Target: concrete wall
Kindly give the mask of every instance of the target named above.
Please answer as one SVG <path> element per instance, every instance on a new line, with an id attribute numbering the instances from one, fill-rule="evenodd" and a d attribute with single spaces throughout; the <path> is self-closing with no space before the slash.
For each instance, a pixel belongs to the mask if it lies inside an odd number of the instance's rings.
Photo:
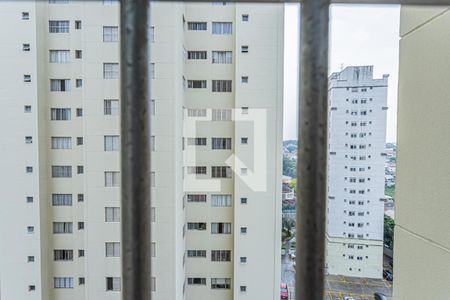
<path id="1" fill-rule="evenodd" d="M 396 199 L 396 219 L 394 251 L 394 298 L 399 300 L 408 299 L 448 299 L 450 294 L 450 203 L 447 198 L 450 193 L 449 179 L 450 159 L 450 140 L 447 135 L 450 130 L 449 116 L 450 111 L 449 94 L 450 60 L 448 59 L 450 51 L 450 13 L 447 8 L 441 7 L 420 8 L 416 7 L 402 7 L 401 16 L 401 26 L 398 117 L 398 157 Z"/>

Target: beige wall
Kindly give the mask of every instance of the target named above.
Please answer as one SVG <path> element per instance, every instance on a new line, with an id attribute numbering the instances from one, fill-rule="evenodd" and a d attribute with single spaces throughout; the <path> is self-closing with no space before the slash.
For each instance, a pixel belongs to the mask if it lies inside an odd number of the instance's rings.
<path id="1" fill-rule="evenodd" d="M 396 217 L 394 263 L 394 296 L 395 300 L 412 299 L 448 299 L 450 294 L 450 202 L 448 198 L 450 191 L 450 162 L 449 158 L 450 140 L 448 134 L 450 130 L 449 116 L 450 112 L 450 88 L 448 82 L 450 75 L 450 13 L 447 8 L 434 7 L 430 8 L 403 7 L 401 13 L 401 26 L 398 119 L 398 169 L 396 197 Z"/>

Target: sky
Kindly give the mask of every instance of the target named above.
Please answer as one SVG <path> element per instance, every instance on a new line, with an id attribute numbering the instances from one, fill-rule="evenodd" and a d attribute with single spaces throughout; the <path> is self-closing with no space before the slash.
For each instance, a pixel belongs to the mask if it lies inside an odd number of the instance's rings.
<path id="1" fill-rule="evenodd" d="M 397 92 L 398 70 L 399 24 L 400 5 L 333 5 L 330 14 L 330 27 L 329 72 L 336 72 L 347 66 L 366 65 L 374 65 L 374 78 L 381 78 L 383 74 L 389 74 L 387 125 L 387 133 L 386 138 L 387 142 L 396 142 Z M 297 131 L 298 67 L 299 31 L 299 4 L 287 4 L 285 12 L 285 50 L 284 79 L 285 83 L 284 92 L 284 130 L 283 134 L 284 140 L 291 139 L 297 139 Z"/>

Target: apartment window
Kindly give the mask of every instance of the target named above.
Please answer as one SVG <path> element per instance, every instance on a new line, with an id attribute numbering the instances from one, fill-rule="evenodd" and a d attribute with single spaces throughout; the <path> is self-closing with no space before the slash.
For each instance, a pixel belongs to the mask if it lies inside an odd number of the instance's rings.
<path id="1" fill-rule="evenodd" d="M 73 250 L 68 250 L 62 249 L 64 250 L 54 250 L 54 261 L 73 261 Z"/>
<path id="2" fill-rule="evenodd" d="M 190 60 L 203 60 L 207 59 L 207 51 L 188 51 L 187 54 L 187 58 Z"/>
<path id="3" fill-rule="evenodd" d="M 206 111 L 207 113 L 206 109 L 188 109 L 187 112 L 188 112 L 188 116 L 191 117 L 206 117 Z"/>
<path id="4" fill-rule="evenodd" d="M 229 250 L 212 250 L 211 253 L 211 261 L 231 261 L 231 251 Z"/>
<path id="5" fill-rule="evenodd" d="M 120 151 L 120 137 L 117 135 L 106 135 L 108 136 L 104 136 L 104 151 Z"/>
<path id="6" fill-rule="evenodd" d="M 76 79 L 76 88 L 81 88 L 82 86 L 82 79 Z"/>
<path id="7" fill-rule="evenodd" d="M 230 289 L 231 287 L 231 279 L 229 278 L 211 278 L 211 289 Z"/>
<path id="8" fill-rule="evenodd" d="M 240 286 L 240 292 L 246 292 L 247 287 L 245 286 Z"/>
<path id="9" fill-rule="evenodd" d="M 32 144 L 32 137 L 30 136 L 26 136 L 25 139 L 25 143 L 28 144 Z"/>
<path id="10" fill-rule="evenodd" d="M 240 229 L 240 233 L 243 234 L 247 234 L 247 227 L 241 227 Z"/>
<path id="11" fill-rule="evenodd" d="M 247 200 L 248 202 L 247 198 L 240 198 L 241 204 L 247 204 Z"/>
<path id="12" fill-rule="evenodd" d="M 70 166 L 52 166 L 52 177 L 55 178 L 68 178 L 72 177 L 72 167 Z"/>
<path id="13" fill-rule="evenodd" d="M 82 28 L 82 24 L 81 20 L 76 20 L 75 23 L 75 28 L 76 30 L 80 30 Z"/>
<path id="14" fill-rule="evenodd" d="M 223 149 L 231 149 L 231 138 L 212 138 L 212 149 L 216 150 Z"/>
<path id="15" fill-rule="evenodd" d="M 155 108 L 156 108 L 155 106 L 156 102 L 155 104 L 155 99 L 151 99 L 150 104 L 150 111 L 151 115 L 153 115 L 154 117 L 155 113 Z"/>
<path id="16" fill-rule="evenodd" d="M 246 83 L 244 84 L 248 83 L 248 76 L 242 76 L 241 79 L 241 83 Z"/>
<path id="17" fill-rule="evenodd" d="M 211 223 L 211 233 L 214 234 L 231 234 L 231 223 L 224 223 L 220 222 L 222 223 Z"/>
<path id="18" fill-rule="evenodd" d="M 230 22 L 212 22 L 212 34 L 215 35 L 231 35 L 232 33 L 232 23 Z"/>
<path id="19" fill-rule="evenodd" d="M 70 62 L 70 50 L 49 50 L 49 62 L 52 63 L 66 63 Z"/>
<path id="20" fill-rule="evenodd" d="M 107 171 L 103 174 L 105 174 L 105 187 L 119 187 L 120 185 L 120 172 L 114 171 Z"/>
<path id="21" fill-rule="evenodd" d="M 29 12 L 22 12 L 22 20 L 29 20 L 30 14 L 29 16 Z"/>
<path id="22" fill-rule="evenodd" d="M 78 280 L 79 278 L 78 283 L 80 285 L 84 285 L 85 283 L 85 278 L 83 277 L 79 277 Z"/>
<path id="23" fill-rule="evenodd" d="M 77 201 L 80 202 L 84 202 L 84 194 L 77 194 Z"/>
<path id="24" fill-rule="evenodd" d="M 188 88 L 196 89 L 205 88 L 207 87 L 207 81 L 205 80 L 188 80 Z"/>
<path id="25" fill-rule="evenodd" d="M 188 166 L 187 169 L 187 174 L 207 174 L 207 167 L 205 166 Z"/>
<path id="26" fill-rule="evenodd" d="M 52 194 L 52 205 L 55 206 L 72 206 L 72 194 Z"/>
<path id="27" fill-rule="evenodd" d="M 207 195 L 203 194 L 188 194 L 187 197 L 187 202 L 206 202 Z"/>
<path id="28" fill-rule="evenodd" d="M 249 46 L 245 45 L 244 45 L 242 46 L 241 47 L 241 53 L 248 53 L 249 51 Z"/>
<path id="29" fill-rule="evenodd" d="M 78 230 L 84 230 L 84 222 L 78 222 Z"/>
<path id="30" fill-rule="evenodd" d="M 248 144 L 248 138 L 246 137 L 242 137 L 241 140 L 241 144 Z"/>
<path id="31" fill-rule="evenodd" d="M 207 224 L 203 222 L 188 222 L 187 225 L 187 229 L 190 230 L 206 230 Z"/>
<path id="32" fill-rule="evenodd" d="M 225 166 L 212 166 L 211 169 L 212 178 L 231 178 L 232 176 L 231 177 L 232 172 L 231 167 Z"/>
<path id="33" fill-rule="evenodd" d="M 121 218 L 120 211 L 120 207 L 105 207 L 105 222 L 120 222 Z"/>
<path id="34" fill-rule="evenodd" d="M 52 33 L 68 33 L 69 31 L 69 21 L 67 20 L 50 20 L 49 23 L 49 32 Z"/>
<path id="35" fill-rule="evenodd" d="M 83 113 L 83 112 L 82 108 L 77 108 L 76 111 L 76 116 L 78 117 L 82 117 Z"/>
<path id="36" fill-rule="evenodd" d="M 71 113 L 70 108 L 52 108 L 51 111 L 51 120 L 70 120 L 71 118 Z M 70 143 L 71 138 L 69 137 L 64 137 L 60 138 L 54 137 L 56 138 L 52 138 L 52 148 L 55 149 L 69 149 L 71 142 Z M 60 148 L 55 148 L 57 147 L 62 147 Z M 69 148 L 63 148 L 65 147 L 69 147 Z"/>
<path id="37" fill-rule="evenodd" d="M 187 250 L 187 257 L 198 257 L 205 258 L 206 256 L 206 250 Z"/>
<path id="38" fill-rule="evenodd" d="M 240 263 L 242 264 L 246 264 L 247 262 L 247 257 L 240 257 Z"/>
<path id="39" fill-rule="evenodd" d="M 119 64 L 117 63 L 104 63 L 103 66 L 103 78 L 106 79 L 117 79 L 119 76 Z"/>
<path id="40" fill-rule="evenodd" d="M 103 29 L 103 42 L 118 42 L 119 39 L 118 28 L 117 26 L 104 26 Z"/>
<path id="41" fill-rule="evenodd" d="M 188 22 L 188 30 L 200 31 L 204 31 L 207 30 L 207 23 L 205 22 Z"/>
<path id="42" fill-rule="evenodd" d="M 248 114 L 249 108 L 247 107 L 241 107 L 241 113 L 244 114 Z"/>
<path id="43" fill-rule="evenodd" d="M 230 80 L 212 80 L 212 92 L 231 92 L 232 90 L 232 81 Z"/>
<path id="44" fill-rule="evenodd" d="M 104 101 L 104 115 L 118 115 L 119 113 L 119 101 L 116 99 L 107 99 L 105 100 Z"/>
<path id="45" fill-rule="evenodd" d="M 60 92 L 66 91 L 64 92 L 70 91 L 70 79 L 50 79 L 50 91 L 62 91 Z"/>
<path id="46" fill-rule="evenodd" d="M 154 43 L 155 41 L 155 28 L 156 27 L 152 26 L 150 28 L 150 42 Z"/>
<path id="47" fill-rule="evenodd" d="M 24 82 L 31 82 L 31 75 L 24 75 Z"/>
<path id="48" fill-rule="evenodd" d="M 69 0 L 49 0 L 49 3 L 52 4 L 68 4 L 69 2 Z"/>
<path id="49" fill-rule="evenodd" d="M 151 248 L 150 253 L 151 251 L 151 257 L 156 257 L 156 243 L 154 242 L 151 243 Z"/>
<path id="50" fill-rule="evenodd" d="M 71 277 L 54 277 L 54 288 L 73 288 L 73 278 Z"/>
<path id="51" fill-rule="evenodd" d="M 150 280 L 150 285 L 151 291 L 155 292 L 156 290 L 156 277 L 151 277 Z"/>
<path id="52" fill-rule="evenodd" d="M 21 46 L 23 46 L 22 50 L 25 51 L 30 51 L 31 47 L 30 49 L 30 44 L 26 43 L 25 43 Z"/>
<path id="53" fill-rule="evenodd" d="M 151 79 L 155 79 L 155 63 L 151 63 L 150 66 L 150 71 L 149 69 L 150 77 Z"/>
<path id="54" fill-rule="evenodd" d="M 242 17 L 242 21 L 246 22 L 249 21 L 249 15 L 247 14 L 243 14 Z"/>
<path id="55" fill-rule="evenodd" d="M 78 257 L 84 257 L 85 255 L 85 250 L 81 249 L 79 249 L 78 252 Z"/>
<path id="56" fill-rule="evenodd" d="M 83 137 L 77 137 L 77 145 L 83 145 Z"/>
<path id="57" fill-rule="evenodd" d="M 53 233 L 56 234 L 62 234 L 73 233 L 73 223 L 71 222 L 53 222 Z"/>
<path id="58" fill-rule="evenodd" d="M 187 278 L 188 285 L 206 285 L 206 278 L 202 278 L 194 277 L 193 278 L 189 277 L 190 278 Z"/>
<path id="59" fill-rule="evenodd" d="M 33 173 L 33 167 L 29 166 L 27 166 L 26 169 L 26 173 Z"/>
<path id="60" fill-rule="evenodd" d="M 27 226 L 27 233 L 29 234 L 33 234 L 34 232 L 34 226 Z"/>
<path id="61" fill-rule="evenodd" d="M 151 187 L 155 187 L 156 185 L 156 176 L 155 172 L 151 172 L 150 177 L 151 183 Z"/>
<path id="62" fill-rule="evenodd" d="M 187 145 L 194 146 L 206 146 L 207 140 L 206 138 L 187 138 Z"/>
<path id="63" fill-rule="evenodd" d="M 82 57 L 82 50 L 75 50 L 75 58 L 77 59 L 81 59 Z"/>
<path id="64" fill-rule="evenodd" d="M 231 195 L 227 194 L 228 195 L 222 195 L 215 194 L 211 195 L 211 206 L 214 207 L 230 207 L 231 205 Z"/>
<path id="65" fill-rule="evenodd" d="M 106 242 L 105 245 L 106 253 L 106 257 L 120 257 L 120 243 L 118 242 Z"/>
<path id="66" fill-rule="evenodd" d="M 26 197 L 26 202 L 29 203 L 33 203 L 33 197 L 29 196 Z"/>
<path id="67" fill-rule="evenodd" d="M 106 277 L 106 291 L 120 291 L 121 289 L 121 281 L 120 277 Z"/>
<path id="68" fill-rule="evenodd" d="M 232 51 L 212 51 L 212 63 L 215 64 L 231 64 L 232 62 Z"/>
<path id="69" fill-rule="evenodd" d="M 231 121 L 232 117 L 232 113 L 231 109 L 212 109 L 212 121 Z"/>

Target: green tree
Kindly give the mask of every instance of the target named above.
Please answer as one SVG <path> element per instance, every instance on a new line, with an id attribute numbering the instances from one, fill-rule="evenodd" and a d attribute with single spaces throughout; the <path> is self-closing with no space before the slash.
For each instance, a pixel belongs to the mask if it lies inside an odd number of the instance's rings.
<path id="1" fill-rule="evenodd" d="M 290 187 L 290 188 L 294 189 L 295 192 L 297 188 L 297 179 L 295 178 L 296 179 L 292 179 L 289 185 Z"/>
<path id="2" fill-rule="evenodd" d="M 283 218 L 282 221 L 282 244 L 285 245 L 285 256 L 289 255 L 289 251 L 291 247 L 291 242 L 295 235 L 295 222 L 293 219 L 289 218 Z"/>
<path id="3" fill-rule="evenodd" d="M 394 233 L 395 221 L 390 217 L 386 215 L 384 215 L 384 244 L 388 246 L 391 249 L 393 249 L 394 239 Z"/>
<path id="4" fill-rule="evenodd" d="M 283 157 L 283 175 L 289 176 L 293 178 L 297 177 L 296 176 L 296 162 L 284 156 Z"/>

